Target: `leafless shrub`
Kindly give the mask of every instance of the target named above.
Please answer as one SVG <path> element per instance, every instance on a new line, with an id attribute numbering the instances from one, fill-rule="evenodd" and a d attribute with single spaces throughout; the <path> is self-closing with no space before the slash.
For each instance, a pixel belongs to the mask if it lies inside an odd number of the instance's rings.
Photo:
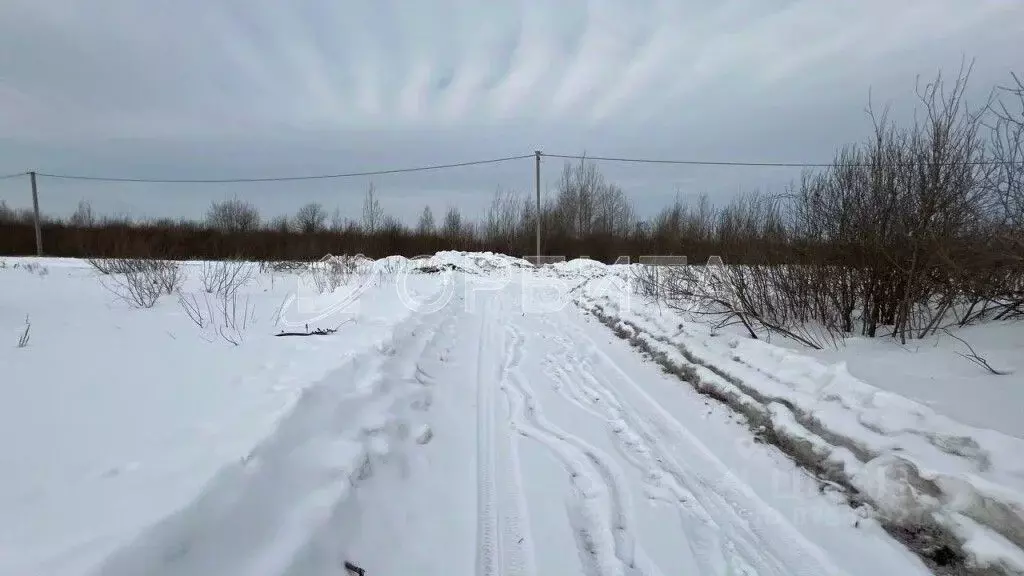
<path id="1" fill-rule="evenodd" d="M 152 263 L 152 273 L 163 293 L 170 295 L 180 288 L 185 278 L 183 270 L 180 264 L 176 262 L 159 260 Z"/>
<path id="2" fill-rule="evenodd" d="M 31 325 L 30 320 L 27 314 L 25 320 L 25 325 L 24 329 L 20 335 L 17 347 L 20 348 L 24 348 L 28 345 L 30 338 L 30 333 Z"/>
<path id="3" fill-rule="evenodd" d="M 333 292 L 341 286 L 346 284 L 357 271 L 358 262 L 355 257 L 327 255 L 319 262 L 309 265 L 306 274 L 317 291 L 324 294 Z"/>
<path id="4" fill-rule="evenodd" d="M 687 305 L 718 316 L 721 323 L 741 323 L 752 337 L 761 331 L 780 333 L 816 348 L 841 334 L 857 331 L 867 336 L 887 334 L 902 340 L 925 337 L 954 322 L 967 323 L 987 313 L 998 318 L 1018 313 L 1024 304 L 1019 225 L 1012 224 L 1013 202 L 1007 200 L 1008 183 L 1016 177 L 1004 171 L 993 176 L 990 166 L 1018 166 L 1013 163 L 987 162 L 985 142 L 979 134 L 983 110 L 966 108 L 963 98 L 970 69 L 964 69 L 952 83 L 936 80 L 918 87 L 922 118 L 908 129 L 900 129 L 881 115 L 872 114 L 875 132 L 871 141 L 839 151 L 832 167 L 816 174 L 807 174 L 791 193 L 781 198 L 746 196 L 717 212 L 714 225 L 715 244 L 742 265 L 724 267 L 716 283 L 700 283 L 697 278 L 681 278 L 674 295 L 694 300 Z M 654 229 L 663 236 L 679 235 L 683 211 L 679 208 L 660 217 Z M 1006 154 L 1015 148 L 1003 145 Z"/>
<path id="5" fill-rule="evenodd" d="M 92 267 L 103 275 L 118 274 L 123 274 L 131 270 L 133 260 L 125 258 L 90 258 L 86 260 Z"/>
<path id="6" fill-rule="evenodd" d="M 664 295 L 668 306 L 691 316 L 705 319 L 710 322 L 714 331 L 736 324 L 742 324 L 746 331 L 751 337 L 756 338 L 758 333 L 750 319 L 751 311 L 745 309 L 736 297 L 734 286 L 738 284 L 743 288 L 742 275 L 734 275 L 719 262 L 703 266 L 684 266 L 672 271 L 667 278 L 659 282 L 656 290 Z"/>
<path id="7" fill-rule="evenodd" d="M 633 291 L 637 294 L 644 297 L 657 300 L 666 296 L 662 286 L 661 275 L 657 267 L 643 264 L 638 264 L 630 267 L 630 269 Z"/>
<path id="8" fill-rule="evenodd" d="M 102 284 L 120 298 L 134 307 L 149 308 L 153 306 L 162 294 L 170 294 L 179 288 L 184 279 L 180 265 L 176 262 L 144 259 L 117 259 L 109 268 L 120 272 L 108 274 L 108 281 Z"/>
<path id="9" fill-rule="evenodd" d="M 240 307 L 237 294 L 221 296 L 218 301 L 221 323 L 217 328 L 218 334 L 227 342 L 237 346 L 243 341 L 246 332 L 250 326 L 256 322 L 255 309 L 250 303 L 248 295 Z"/>
<path id="10" fill-rule="evenodd" d="M 204 261 L 200 273 L 200 279 L 205 292 L 221 295 L 229 295 L 234 293 L 253 279 L 255 272 L 253 265 L 247 262 L 234 260 L 227 260 L 223 261 Z"/>
<path id="11" fill-rule="evenodd" d="M 20 269 L 31 274 L 35 274 L 43 277 L 49 275 L 49 268 L 37 262 L 28 262 L 23 264 L 15 263 L 11 269 Z M 5 266 L 0 266 L 1 269 Z"/>
<path id="12" fill-rule="evenodd" d="M 187 316 L 205 335 L 209 343 L 217 336 L 236 347 L 242 343 L 249 328 L 256 323 L 255 307 L 251 304 L 248 295 L 241 303 L 236 292 L 203 293 L 202 301 L 194 294 L 179 294 L 178 303 Z"/>
<path id="13" fill-rule="evenodd" d="M 111 273 L 111 265 L 113 261 L 112 259 L 90 258 L 86 260 L 99 274 L 107 275 Z"/>
<path id="14" fill-rule="evenodd" d="M 318 293 L 324 294 L 332 292 L 343 284 L 342 278 L 336 274 L 330 266 L 318 263 L 310 265 L 306 273 Z"/>
<path id="15" fill-rule="evenodd" d="M 725 265 L 721 257 L 711 257 L 705 265 L 698 265 L 653 266 L 635 273 L 634 284 L 642 295 L 664 300 L 669 307 L 709 322 L 714 333 L 732 325 L 740 325 L 750 337 L 757 338 L 778 334 L 814 348 L 821 348 L 834 340 L 834 330 L 830 323 L 822 321 L 813 283 L 815 268 L 793 261 L 792 232 L 787 229 L 784 198 L 759 194 L 742 195 L 721 210 L 713 210 L 704 199 L 696 212 L 690 212 L 679 200 L 657 217 L 653 235 L 677 243 L 689 232 L 707 239 L 712 233 L 717 237 L 717 245 L 740 260 L 741 264 Z"/>
<path id="16" fill-rule="evenodd" d="M 373 263 L 373 272 L 383 276 L 392 277 L 401 272 L 408 270 L 411 266 L 410 261 L 404 259 L 394 258 L 388 258 Z"/>
<path id="17" fill-rule="evenodd" d="M 103 283 L 110 291 L 133 307 L 144 308 L 151 308 L 159 298 L 163 291 L 159 282 L 153 275 L 150 269 L 144 267 L 140 267 L 123 273 L 109 276 L 111 280 L 109 284 Z"/>
<path id="18" fill-rule="evenodd" d="M 630 267 L 631 281 L 630 283 L 635 293 L 652 300 L 659 304 L 667 297 L 670 287 L 669 280 L 680 279 L 679 268 L 687 265 L 687 258 L 683 256 L 641 256 L 639 263 Z"/>
<path id="19" fill-rule="evenodd" d="M 276 272 L 301 272 L 307 270 L 310 264 L 306 262 L 285 260 L 283 261 L 261 261 L 259 265 L 260 272 L 265 272 L 269 271 Z"/>
<path id="20" fill-rule="evenodd" d="M 214 311 L 210 300 L 207 295 L 201 305 L 194 293 L 186 294 L 179 293 L 178 298 L 179 305 L 193 323 L 202 330 L 207 329 L 215 317 Z"/>

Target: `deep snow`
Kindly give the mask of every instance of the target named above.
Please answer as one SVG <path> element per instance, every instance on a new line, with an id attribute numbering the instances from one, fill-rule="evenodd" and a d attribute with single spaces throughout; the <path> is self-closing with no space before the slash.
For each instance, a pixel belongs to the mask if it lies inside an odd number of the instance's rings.
<path id="1" fill-rule="evenodd" d="M 660 309 L 615 307 L 623 295 L 602 282 L 609 267 L 580 260 L 534 270 L 521 260 L 499 255 L 449 252 L 414 261 L 398 257 L 363 264 L 334 292 L 322 294 L 296 273 L 258 273 L 240 292 L 257 312 L 237 346 L 193 324 L 171 295 L 151 309 L 132 309 L 112 296 L 87 264 L 73 260 L 6 259 L 0 281 L 0 374 L 0 574 L 80 575 L 341 574 L 346 560 L 365 568 L 370 576 L 393 574 L 927 574 L 923 562 L 884 532 L 868 507 L 850 507 L 841 491 L 825 487 L 776 449 L 758 442 L 742 418 L 643 357 L 584 309 L 596 304 L 658 337 L 685 338 L 711 362 L 744 370 L 745 381 L 798 403 L 828 375 L 832 393 L 876 426 L 917 427 L 977 442 L 988 454 L 989 470 L 972 469 L 977 454 L 950 455 L 925 438 L 883 430 L 890 453 L 895 445 L 955 481 L 1007 498 L 1016 496 L 1018 467 L 1009 456 L 1018 439 L 958 423 L 894 394 L 876 393 L 864 404 L 865 382 L 801 353 L 764 344 L 705 337 L 695 325 L 678 335 Z M 973 542 L 979 558 L 1010 557 L 1016 549 L 992 539 L 990 527 L 964 519 L 960 531 L 981 534 Z M 322 337 L 275 338 L 287 324 L 337 327 L 337 333 Z M 780 426 L 801 427 L 782 404 L 766 406 Z M 196 281 L 200 264 L 189 264 L 185 292 L 205 298 Z M 862 467 L 870 478 L 894 469 L 878 459 Z M 32 325 L 28 346 L 16 347 L 27 313 Z"/>

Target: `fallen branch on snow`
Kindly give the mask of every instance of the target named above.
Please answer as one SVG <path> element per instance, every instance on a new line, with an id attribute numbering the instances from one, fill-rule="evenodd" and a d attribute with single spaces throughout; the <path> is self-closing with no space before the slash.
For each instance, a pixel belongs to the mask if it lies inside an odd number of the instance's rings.
<path id="1" fill-rule="evenodd" d="M 944 328 L 944 332 L 948 335 L 964 344 L 968 349 L 970 353 L 966 354 L 956 351 L 957 354 L 974 363 L 986 369 L 991 373 L 995 375 L 1007 375 L 1011 373 L 1008 371 L 1004 371 L 993 368 L 985 358 L 980 356 L 967 341 L 951 333 L 948 329 Z"/>
<path id="2" fill-rule="evenodd" d="M 310 331 L 307 323 L 305 332 L 286 332 L 282 331 L 275 335 L 279 337 L 284 336 L 319 336 L 328 335 L 336 333 L 339 328 L 346 323 L 352 321 L 350 320 L 340 324 L 334 328 L 317 328 L 311 331 Z"/>
<path id="3" fill-rule="evenodd" d="M 26 315 L 24 332 L 19 336 L 18 348 L 24 348 L 27 346 L 30 339 L 30 332 L 31 326 L 28 314 Z"/>

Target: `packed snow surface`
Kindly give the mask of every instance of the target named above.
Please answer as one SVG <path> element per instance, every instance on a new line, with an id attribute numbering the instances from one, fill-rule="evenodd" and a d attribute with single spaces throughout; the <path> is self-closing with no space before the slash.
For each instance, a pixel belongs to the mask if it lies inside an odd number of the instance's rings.
<path id="1" fill-rule="evenodd" d="M 1012 538 L 994 531 L 992 513 L 1018 513 L 1020 438 L 969 424 L 858 379 L 845 368 L 761 342 L 715 337 L 640 301 L 625 305 L 628 287 L 601 281 L 622 271 L 589 260 L 536 268 L 520 259 L 500 255 L 445 252 L 427 258 L 362 261 L 327 290 L 307 272 L 256 270 L 238 291 L 233 304 L 252 311 L 243 329 L 196 325 L 176 296 L 163 296 L 153 308 L 133 308 L 113 294 L 109 279 L 77 259 L 4 259 L 0 277 L 0 464 L 0 575 L 343 575 L 346 561 L 379 575 L 713 575 L 928 574 L 924 562 L 885 532 L 869 506 L 855 507 L 773 447 L 760 442 L 731 407 L 711 400 L 621 339 L 605 322 L 616 322 L 686 361 L 681 348 L 703 361 L 701 374 L 759 404 L 775 425 L 805 437 L 831 458 L 843 459 L 878 506 L 925 514 L 945 512 L 977 559 L 1010 564 L 1019 551 Z M 186 263 L 182 297 L 217 316 L 217 297 L 202 288 L 203 263 Z M 337 331 L 317 336 L 277 337 L 317 328 Z M 834 435 L 806 428 L 810 413 Z M 28 316 L 30 339 L 18 347 Z"/>

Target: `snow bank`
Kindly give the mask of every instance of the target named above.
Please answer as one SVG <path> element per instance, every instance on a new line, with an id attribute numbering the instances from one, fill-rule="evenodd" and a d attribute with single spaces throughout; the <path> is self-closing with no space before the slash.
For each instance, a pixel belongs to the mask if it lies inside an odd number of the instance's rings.
<path id="1" fill-rule="evenodd" d="M 431 256 L 414 259 L 415 268 L 419 270 L 438 271 L 458 271 L 478 275 L 486 275 L 533 267 L 530 263 L 524 259 L 488 252 L 442 251 Z"/>
<path id="2" fill-rule="evenodd" d="M 790 445 L 788 452 L 799 452 L 823 474 L 836 477 L 870 500 L 884 519 L 906 526 L 932 522 L 964 539 L 963 548 L 979 564 L 998 565 L 1009 570 L 1023 570 L 1024 537 L 1024 440 L 997 431 L 963 424 L 921 403 L 870 385 L 852 376 L 843 362 L 828 365 L 806 355 L 757 340 L 735 337 L 713 337 L 703 325 L 686 320 L 664 306 L 657 306 L 633 296 L 624 306 L 622 295 L 608 294 L 608 283 L 602 283 L 600 291 L 585 285 L 578 303 L 597 314 L 624 336 L 640 342 L 700 389 L 727 402 L 771 428 L 771 432 Z M 626 274 L 623 270 L 606 269 L 605 274 Z M 969 397 L 973 391 L 963 388 L 960 396 Z"/>
<path id="3" fill-rule="evenodd" d="M 980 324 L 956 330 L 954 334 L 969 344 L 998 370 L 1011 373 L 1007 375 L 995 375 L 960 356 L 970 352 L 964 343 L 943 333 L 902 345 L 892 338 L 847 337 L 839 348 L 802 352 L 828 364 L 845 362 L 848 371 L 856 378 L 877 387 L 915 400 L 962 423 L 981 428 L 993 429 L 1018 438 L 1024 438 L 1024 419 L 1019 415 L 1024 401 L 1024 324 L 1013 321 Z M 778 341 L 782 346 L 789 346 L 787 341 Z"/>
<path id="4" fill-rule="evenodd" d="M 308 387 L 359 355 L 388 341 L 395 326 L 414 313 L 415 297 L 433 294 L 440 282 L 428 276 L 406 278 L 404 297 L 389 284 L 363 286 L 346 306 L 336 306 L 353 286 L 340 287 L 336 294 L 304 299 L 301 274 L 254 272 L 229 305 L 245 311 L 246 323 L 231 332 L 237 346 L 221 336 L 223 330 L 195 324 L 174 296 L 162 296 L 152 309 L 134 309 L 101 284 L 112 284 L 81 259 L 1 258 L 0 267 L 0 469 L 0 574 L 80 574 L 89 572 L 113 550 L 121 547 L 147 526 L 191 502 L 225 466 L 249 460 L 253 448 L 278 427 Z M 194 297 L 204 315 L 212 313 L 222 321 L 219 298 L 201 289 L 202 263 L 186 263 L 183 293 Z M 285 324 L 338 327 L 337 333 L 324 337 L 276 338 Z M 27 317 L 31 327 L 27 346 L 17 347 Z M 344 445 L 330 449 L 341 459 L 356 458 Z"/>
<path id="5" fill-rule="evenodd" d="M 564 273 L 573 273 L 577 274 L 584 273 L 603 273 L 607 267 L 604 263 L 586 258 L 579 258 L 575 259 L 552 263 L 547 265 L 553 270 Z"/>

